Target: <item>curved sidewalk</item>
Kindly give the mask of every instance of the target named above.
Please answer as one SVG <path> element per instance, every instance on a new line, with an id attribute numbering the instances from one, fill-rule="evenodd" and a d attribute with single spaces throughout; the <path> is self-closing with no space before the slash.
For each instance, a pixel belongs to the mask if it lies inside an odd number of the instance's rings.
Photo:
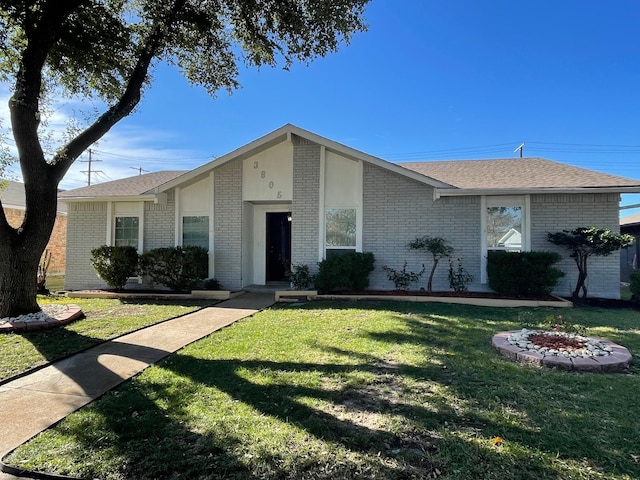
<path id="1" fill-rule="evenodd" d="M 157 324 L 103 343 L 50 365 L 0 386 L 0 459 L 12 450 L 73 412 L 155 363 L 181 348 L 241 319 L 249 316 L 275 303 L 273 294 L 248 293 L 240 296 L 183 316 Z M 0 480 L 15 478 L 11 475 L 0 473 Z"/>

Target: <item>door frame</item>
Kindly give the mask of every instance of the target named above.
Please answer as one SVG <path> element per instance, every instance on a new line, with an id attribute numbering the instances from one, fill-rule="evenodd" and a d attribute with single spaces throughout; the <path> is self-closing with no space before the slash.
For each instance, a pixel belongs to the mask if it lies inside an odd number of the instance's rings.
<path id="1" fill-rule="evenodd" d="M 291 202 L 286 203 L 272 204 L 251 204 L 253 221 L 251 223 L 250 232 L 246 232 L 250 235 L 246 244 L 249 250 L 245 256 L 252 264 L 252 268 L 247 270 L 252 272 L 252 275 L 245 279 L 245 285 L 266 285 L 266 213 L 282 213 L 291 212 Z"/>

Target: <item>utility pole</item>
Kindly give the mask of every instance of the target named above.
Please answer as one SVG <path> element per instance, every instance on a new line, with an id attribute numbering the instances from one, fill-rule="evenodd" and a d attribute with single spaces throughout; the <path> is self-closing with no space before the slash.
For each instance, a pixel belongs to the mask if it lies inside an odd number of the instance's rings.
<path id="1" fill-rule="evenodd" d="M 88 163 L 88 170 L 80 172 L 83 173 L 87 174 L 87 179 L 88 181 L 87 186 L 91 186 L 91 177 L 92 173 L 103 173 L 102 171 L 98 170 L 92 170 L 92 162 L 98 162 L 102 160 L 94 160 L 92 157 L 92 149 L 88 149 L 88 152 L 89 156 L 88 160 L 80 160 L 81 163 Z"/>
<path id="2" fill-rule="evenodd" d="M 140 167 L 130 167 L 130 168 L 138 171 L 140 176 L 141 174 L 142 176 L 142 172 L 146 172 L 148 173 L 149 171 Z"/>
<path id="3" fill-rule="evenodd" d="M 515 152 L 519 151 L 520 153 L 519 154 L 520 158 L 523 158 L 523 152 L 525 144 L 525 142 L 523 142 L 520 146 L 515 149 L 514 152 Z"/>

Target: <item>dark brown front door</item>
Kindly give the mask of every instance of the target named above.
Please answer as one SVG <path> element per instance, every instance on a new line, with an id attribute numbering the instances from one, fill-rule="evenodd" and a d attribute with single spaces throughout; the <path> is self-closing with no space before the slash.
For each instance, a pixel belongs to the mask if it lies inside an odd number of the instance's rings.
<path id="1" fill-rule="evenodd" d="M 266 282 L 286 281 L 286 272 L 290 269 L 291 255 L 291 228 L 290 213 L 286 212 L 268 212 L 266 215 Z"/>

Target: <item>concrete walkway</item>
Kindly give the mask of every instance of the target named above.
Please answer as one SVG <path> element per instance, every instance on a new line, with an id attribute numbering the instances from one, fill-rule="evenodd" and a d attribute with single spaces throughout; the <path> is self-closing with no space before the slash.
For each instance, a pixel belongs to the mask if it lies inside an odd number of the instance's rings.
<path id="1" fill-rule="evenodd" d="M 0 458 L 45 429 L 163 358 L 185 346 L 243 318 L 247 317 L 275 303 L 273 294 L 248 293 L 178 318 L 155 325 L 101 344 L 0 386 Z M 17 478 L 7 473 L 0 473 L 0 480 Z"/>

